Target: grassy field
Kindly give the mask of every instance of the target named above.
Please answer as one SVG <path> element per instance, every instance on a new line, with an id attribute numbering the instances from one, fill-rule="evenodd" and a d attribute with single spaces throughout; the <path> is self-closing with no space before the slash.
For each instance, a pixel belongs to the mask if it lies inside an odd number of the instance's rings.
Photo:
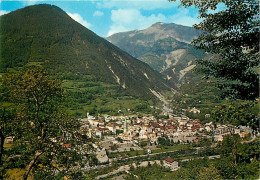
<path id="1" fill-rule="evenodd" d="M 187 145 L 175 145 L 173 146 L 164 146 L 159 149 L 151 151 L 153 152 L 151 153 L 156 153 L 167 152 L 171 151 L 184 150 L 189 148 L 191 146 Z"/>
<path id="2" fill-rule="evenodd" d="M 135 97 L 130 96 L 121 92 L 119 85 L 113 85 L 98 81 L 94 79 L 90 76 L 85 76 L 78 80 L 64 80 L 62 85 L 66 91 L 67 94 L 66 103 L 70 113 L 75 115 L 79 117 L 85 117 L 88 111 L 91 115 L 103 114 L 118 115 L 123 114 L 127 114 L 130 112 L 127 110 L 135 110 L 139 106 L 144 104 L 148 107 L 153 105 L 152 101 L 145 101 Z"/>
<path id="3" fill-rule="evenodd" d="M 21 180 L 23 179 L 23 175 L 25 171 L 25 170 L 17 168 L 13 168 L 15 169 L 8 169 L 7 172 L 7 178 L 4 179 L 8 180 Z M 29 174 L 28 180 L 33 180 L 33 177 L 30 175 Z"/>
<path id="4" fill-rule="evenodd" d="M 187 145 L 176 145 L 174 146 L 164 146 L 158 149 L 154 150 L 152 150 L 151 154 L 156 153 L 160 153 L 173 151 L 182 150 L 188 149 L 191 146 Z M 121 157 L 125 157 L 126 156 L 131 157 L 140 155 L 144 155 L 147 154 L 147 150 L 145 149 L 143 150 L 136 151 L 132 151 L 117 153 L 113 153 L 108 155 L 109 158 Z"/>

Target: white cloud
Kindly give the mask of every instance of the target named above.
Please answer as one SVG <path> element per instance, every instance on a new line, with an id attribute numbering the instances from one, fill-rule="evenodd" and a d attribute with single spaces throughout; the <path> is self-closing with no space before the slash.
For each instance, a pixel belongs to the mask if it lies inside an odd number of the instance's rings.
<path id="1" fill-rule="evenodd" d="M 171 21 L 173 22 L 173 23 L 185 26 L 189 26 L 191 27 L 195 24 L 197 24 L 201 22 L 202 21 L 198 19 L 193 17 L 188 16 L 184 16 L 176 20 Z"/>
<path id="2" fill-rule="evenodd" d="M 97 17 L 95 16 L 103 16 L 105 14 L 103 12 L 99 11 L 95 11 L 93 15 L 93 16 Z"/>
<path id="3" fill-rule="evenodd" d="M 218 13 L 219 12 L 226 9 L 227 8 L 224 3 L 220 3 L 216 6 L 217 8 L 215 10 L 209 9 L 208 12 L 210 14 Z"/>
<path id="4" fill-rule="evenodd" d="M 37 3 L 37 1 L 42 1 L 40 0 L 24 0 L 23 3 L 25 6 L 33 5 Z"/>
<path id="5" fill-rule="evenodd" d="M 169 16 L 168 21 L 169 22 L 182 25 L 186 26 L 190 26 L 191 27 L 192 25 L 200 23 L 203 20 L 198 18 L 197 18 L 199 14 L 198 13 L 192 14 L 194 15 L 189 15 L 189 10 L 187 9 L 182 8 L 177 10 L 179 11 L 176 14 Z"/>
<path id="6" fill-rule="evenodd" d="M 81 24 L 87 28 L 89 28 L 93 25 L 91 24 L 85 20 L 79 15 L 81 14 L 75 13 L 71 14 L 73 13 L 69 13 L 67 12 L 68 15 L 73 19 Z"/>
<path id="7" fill-rule="evenodd" d="M 140 10 L 134 9 L 119 9 L 117 10 L 112 10 L 111 15 L 112 24 L 108 33 L 107 36 L 109 36 L 115 33 L 132 30 L 137 29 L 144 29 L 157 22 L 164 22 L 166 21 L 166 17 L 165 16 L 161 14 L 156 14 L 158 15 L 153 14 L 149 16 L 145 16 L 141 14 Z"/>
<path id="8" fill-rule="evenodd" d="M 10 12 L 11 11 L 0 10 L 0 16 L 6 14 Z M 0 0 L 0 2 L 1 2 L 1 1 Z"/>
<path id="9" fill-rule="evenodd" d="M 114 25 L 114 24 L 110 26 L 110 29 L 107 35 L 107 37 L 116 33 L 121 32 L 125 32 L 130 30 L 125 27 L 121 25 L 117 26 L 119 25 Z"/>
<path id="10" fill-rule="evenodd" d="M 118 9 L 127 7 L 128 8 L 135 9 L 152 10 L 162 8 L 168 8 L 177 7 L 179 4 L 179 0 L 176 1 L 178 2 L 170 2 L 167 0 L 128 0 L 105 0 L 96 4 L 99 6 L 97 7 L 102 8 L 118 8 Z"/>

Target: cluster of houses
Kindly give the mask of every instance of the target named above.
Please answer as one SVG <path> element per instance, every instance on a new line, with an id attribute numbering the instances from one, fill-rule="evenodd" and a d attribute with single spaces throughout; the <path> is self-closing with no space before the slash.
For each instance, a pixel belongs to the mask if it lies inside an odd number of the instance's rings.
<path id="1" fill-rule="evenodd" d="M 212 137 L 213 135 L 215 141 L 222 141 L 224 136 L 230 134 L 239 134 L 243 138 L 252 133 L 252 129 L 248 127 L 242 126 L 237 127 L 230 125 L 229 126 L 220 124 L 214 125 L 211 121 L 210 123 L 202 124 L 199 119 L 191 119 L 185 115 L 179 116 L 174 115 L 166 112 L 162 112 L 162 115 L 167 115 L 169 119 L 158 119 L 151 115 L 147 115 L 142 117 L 138 117 L 137 115 L 115 116 L 103 115 L 98 116 L 97 118 L 88 114 L 86 118 L 80 119 L 82 125 L 80 129 L 82 134 L 83 133 L 91 137 L 97 137 L 101 138 L 106 137 L 110 137 L 113 139 L 117 138 L 121 138 L 125 142 L 131 142 L 146 141 L 152 144 L 158 144 L 158 138 L 167 135 L 170 140 L 175 143 L 188 143 L 192 142 L 197 141 L 199 137 Z M 6 143 L 12 143 L 16 137 L 8 137 L 5 139 Z M 199 109 L 193 108 L 189 111 L 195 113 L 200 113 Z"/>
<path id="2" fill-rule="evenodd" d="M 93 137 L 102 139 L 100 149 L 96 152 L 99 163 L 104 163 L 109 161 L 105 151 L 116 152 L 131 151 L 129 149 L 140 150 L 140 147 L 136 144 L 139 142 L 145 141 L 152 145 L 157 145 L 159 137 L 165 137 L 165 134 L 173 143 L 185 143 L 198 142 L 199 137 L 210 138 L 214 137 L 214 141 L 222 141 L 224 136 L 230 134 L 239 134 L 242 138 L 249 134 L 252 134 L 252 129 L 244 126 L 237 127 L 230 125 L 228 126 L 219 124 L 215 125 L 211 122 L 203 124 L 199 119 L 191 119 L 185 115 L 177 116 L 162 112 L 169 118 L 165 119 L 158 119 L 151 115 L 146 115 L 141 117 L 136 115 L 119 116 L 99 115 L 97 118 L 88 114 L 86 118 L 80 119 L 82 125 L 81 127 L 81 131 L 90 137 Z M 165 160 L 164 165 L 173 171 L 178 168 L 178 163 L 172 159 L 170 158 Z M 115 151 L 111 150 L 112 145 L 120 146 Z M 190 112 L 196 113 L 200 113 L 198 109 L 193 108 Z M 121 142 L 117 139 L 120 138 Z"/>
<path id="3" fill-rule="evenodd" d="M 215 126 L 212 122 L 204 124 L 201 123 L 199 119 L 191 119 L 186 116 L 171 116 L 167 119 L 158 119 L 151 115 L 147 115 L 140 118 L 136 115 L 120 116 L 111 116 L 107 115 L 96 118 L 88 114 L 87 118 L 80 119 L 81 123 L 82 123 L 81 130 L 85 132 L 89 137 L 97 137 L 101 138 L 105 136 L 118 137 L 122 139 L 125 142 L 148 141 L 152 144 L 158 144 L 158 138 L 167 135 L 172 142 L 187 143 L 195 141 L 200 137 L 209 137 L 209 133 L 211 138 L 213 135 L 215 141 L 222 141 L 224 136 L 230 134 L 239 134 L 242 138 L 251 133 L 252 133 L 252 129 L 243 126 L 239 127 L 222 125 L 219 124 Z"/>
<path id="4" fill-rule="evenodd" d="M 222 141 L 224 136 L 230 134 L 239 134 L 243 138 L 254 132 L 250 127 L 242 126 L 237 127 L 230 125 L 215 124 L 211 122 L 203 124 L 199 119 L 191 119 L 184 115 L 178 116 L 168 113 L 162 112 L 163 116 L 168 118 L 156 118 L 152 115 L 146 115 L 141 117 L 136 115 L 115 116 L 103 115 L 99 115 L 97 118 L 88 114 L 86 118 L 80 119 L 81 125 L 80 132 L 88 136 L 103 139 L 101 146 L 99 145 L 92 144 L 96 150 L 96 157 L 100 163 L 106 163 L 110 161 L 107 155 L 107 151 L 112 153 L 113 151 L 110 145 L 121 145 L 117 148 L 117 152 L 135 150 L 139 150 L 143 149 L 136 145 L 140 142 L 146 141 L 151 145 L 157 145 L 160 137 L 164 137 L 167 136 L 171 142 L 178 143 L 185 143 L 198 142 L 199 137 L 210 138 L 214 137 L 214 141 Z M 164 161 L 163 165 L 174 171 L 178 169 L 178 162 L 169 157 Z M 11 143 L 14 141 L 15 137 L 7 137 L 4 143 Z M 195 113 L 200 113 L 199 109 L 193 108 L 189 111 Z M 64 149 L 65 148 L 71 149 L 71 144 L 63 144 Z M 106 142 L 107 143 L 109 148 L 105 147 Z"/>

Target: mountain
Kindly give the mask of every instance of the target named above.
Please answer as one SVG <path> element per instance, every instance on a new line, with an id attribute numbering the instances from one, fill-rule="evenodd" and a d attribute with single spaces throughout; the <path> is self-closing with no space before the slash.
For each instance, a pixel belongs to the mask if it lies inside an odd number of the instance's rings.
<path id="1" fill-rule="evenodd" d="M 196 66 L 195 59 L 210 59 L 212 60 L 217 59 L 215 55 L 208 54 L 196 49 L 190 44 L 191 40 L 204 33 L 201 31 L 197 31 L 196 29 L 175 24 L 156 23 L 147 29 L 118 33 L 106 38 L 111 42 L 135 57 L 150 65 L 155 70 L 161 73 L 167 81 L 168 84 L 177 85 L 176 90 L 172 98 L 172 107 L 175 114 L 181 114 L 183 109 L 187 109 L 191 107 L 195 107 L 201 109 L 204 115 L 208 113 L 216 106 L 226 102 L 220 99 L 221 91 L 217 86 L 217 84 L 222 81 L 212 78 L 208 79 L 203 78 L 203 76 L 193 72 Z M 200 114 L 200 118 L 205 119 Z"/>
<path id="2" fill-rule="evenodd" d="M 2 16 L 0 18 L 1 25 L 0 30 L 1 51 L 0 56 L 0 71 L 4 72 L 9 68 L 19 67 L 31 65 L 40 65 L 50 70 L 53 74 L 60 75 L 69 75 L 67 74 L 82 76 L 89 75 L 93 76 L 99 81 L 120 85 L 121 89 L 132 95 L 141 96 L 147 98 L 155 97 L 156 92 L 160 92 L 171 89 L 165 83 L 160 73 L 156 72 L 146 64 L 136 59 L 118 48 L 106 40 L 98 36 L 94 33 L 75 21 L 61 9 L 52 5 L 44 4 L 40 5 L 29 6 Z"/>
<path id="3" fill-rule="evenodd" d="M 190 44 L 192 40 L 202 34 L 203 32 L 190 27 L 183 26 L 179 25 L 173 23 L 169 24 L 159 22 L 146 29 L 119 33 L 112 35 L 106 39 L 123 50 L 142 61 L 148 64 L 155 70 L 159 72 L 164 75 L 165 79 L 172 84 L 181 84 L 187 81 L 186 79 L 190 76 L 193 76 L 189 73 L 195 66 L 195 60 L 197 59 L 204 58 L 206 55 L 202 51 L 194 49 Z"/>

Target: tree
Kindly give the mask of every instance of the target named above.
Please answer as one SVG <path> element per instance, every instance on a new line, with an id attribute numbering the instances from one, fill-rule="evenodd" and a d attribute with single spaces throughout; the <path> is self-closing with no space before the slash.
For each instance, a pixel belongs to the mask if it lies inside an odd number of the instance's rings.
<path id="1" fill-rule="evenodd" d="M 199 60 L 198 63 L 200 72 L 204 73 L 207 77 L 212 76 L 224 81 L 218 85 L 220 88 L 224 90 L 224 94 L 235 98 L 253 100 L 258 99 L 259 87 L 259 76 L 256 70 L 259 63 L 259 5 L 257 0 L 213 0 L 209 1 L 179 0 L 184 7 L 196 6 L 199 10 L 200 18 L 205 19 L 200 23 L 193 26 L 196 28 L 205 32 L 191 43 L 196 47 L 203 50 L 206 52 L 216 55 L 213 60 Z M 223 3 L 225 7 L 224 10 L 219 11 L 215 11 L 219 3 Z M 169 0 L 173 2 L 177 0 Z"/>
<path id="2" fill-rule="evenodd" d="M 139 143 L 142 148 L 145 148 L 143 147 L 147 146 L 147 142 L 143 141 Z"/>
<path id="3" fill-rule="evenodd" d="M 167 135 L 163 135 L 163 136 L 158 138 L 158 144 L 165 146 L 170 146 L 171 145 L 170 140 Z"/>
<path id="4" fill-rule="evenodd" d="M 220 174 L 219 172 L 214 166 L 210 165 L 209 167 L 205 167 L 201 168 L 198 175 L 199 179 L 204 180 L 210 180 L 223 179 Z"/>
<path id="5" fill-rule="evenodd" d="M 233 158 L 235 166 L 237 164 L 238 154 L 239 156 L 238 151 L 238 147 L 241 146 L 241 140 L 239 135 L 238 134 L 234 134 L 236 135 L 230 136 L 231 135 L 224 136 L 222 143 L 221 141 L 220 151 L 222 156 L 225 156 L 230 154 L 230 152 Z"/>
<path id="6" fill-rule="evenodd" d="M 258 109 L 254 111 L 255 105 L 255 103 L 249 102 L 241 102 L 237 101 L 229 104 L 223 104 L 219 106 L 213 111 L 211 119 L 219 123 L 224 124 L 232 124 L 236 126 L 242 125 L 245 126 L 250 126 L 253 130 L 257 130 L 259 128 Z"/>
<path id="7" fill-rule="evenodd" d="M 17 130 L 17 126 L 16 125 L 18 124 L 16 120 L 15 111 L 15 109 L 11 107 L 8 107 L 1 105 L 0 110 L 0 173 L 0 179 L 3 179 L 5 171 L 5 170 L 2 158 L 5 153 L 4 152 L 4 147 L 5 139 L 9 136 L 14 136 L 15 134 L 15 130 Z"/>
<path id="8" fill-rule="evenodd" d="M 116 140 L 121 143 L 123 143 L 123 139 L 119 137 L 117 137 Z"/>
<path id="9" fill-rule="evenodd" d="M 257 142 L 247 143 L 242 143 L 241 144 L 239 135 L 235 135 L 231 136 L 225 136 L 223 140 L 220 144 L 221 145 L 219 148 L 221 155 L 222 155 L 220 159 L 215 162 L 214 161 L 215 166 L 219 171 L 223 179 L 253 179 L 258 178 L 259 174 L 259 162 L 257 162 L 257 158 L 259 158 L 259 147 Z"/>
<path id="10" fill-rule="evenodd" d="M 15 104 L 17 109 L 17 117 L 21 131 L 20 137 L 17 137 L 17 146 L 24 145 L 26 150 L 18 152 L 25 158 L 29 160 L 24 174 L 24 179 L 27 179 L 31 171 L 40 172 L 51 177 L 60 172 L 62 175 L 70 173 L 71 177 L 76 171 L 72 170 L 78 165 L 80 165 L 79 161 L 81 160 L 81 136 L 78 132 L 79 122 L 67 115 L 62 107 L 63 89 L 61 86 L 61 81 L 51 79 L 51 78 L 44 68 L 31 68 L 29 70 L 7 75 L 3 80 L 3 84 L 8 88 L 8 92 L 13 104 Z"/>

